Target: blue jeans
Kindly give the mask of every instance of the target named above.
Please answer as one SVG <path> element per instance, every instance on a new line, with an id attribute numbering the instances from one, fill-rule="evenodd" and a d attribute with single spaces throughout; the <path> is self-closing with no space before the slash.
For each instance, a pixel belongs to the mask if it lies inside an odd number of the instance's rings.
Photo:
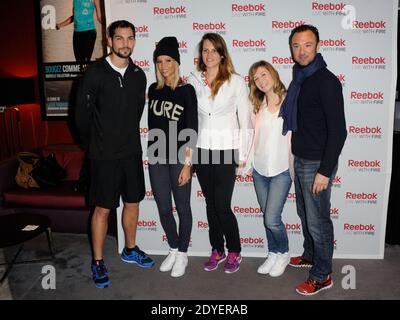
<path id="1" fill-rule="evenodd" d="M 187 184 L 180 186 L 178 184 L 178 178 L 183 166 L 182 164 L 154 164 L 149 166 L 149 175 L 153 193 L 158 209 L 161 224 L 166 234 L 169 246 L 182 252 L 187 252 L 190 240 L 192 227 L 192 213 L 190 204 L 191 184 L 191 178 Z M 179 219 L 179 233 L 178 231 L 175 219 L 172 210 L 172 200 L 171 193 L 173 195 Z"/>
<path id="2" fill-rule="evenodd" d="M 253 168 L 253 174 L 254 184 L 258 201 L 259 204 L 264 214 L 264 224 L 265 226 L 269 252 L 276 253 L 284 253 L 288 252 L 288 239 L 286 229 L 284 224 L 282 221 L 282 213 L 285 202 L 292 183 L 292 181 L 288 170 L 285 171 L 273 177 L 267 177 L 262 175 Z"/>
<path id="3" fill-rule="evenodd" d="M 333 225 L 330 216 L 330 202 L 332 181 L 336 174 L 337 166 L 331 175 L 327 189 L 317 194 L 312 194 L 312 189 L 314 178 L 320 166 L 320 161 L 310 160 L 295 157 L 294 168 L 295 166 L 295 185 L 297 213 L 301 220 L 304 239 L 303 247 L 304 249 L 303 257 L 309 261 L 313 261 L 313 266 L 310 271 L 310 277 L 318 281 L 325 279 L 328 275 L 332 273 L 332 260 L 334 245 L 334 236 Z"/>

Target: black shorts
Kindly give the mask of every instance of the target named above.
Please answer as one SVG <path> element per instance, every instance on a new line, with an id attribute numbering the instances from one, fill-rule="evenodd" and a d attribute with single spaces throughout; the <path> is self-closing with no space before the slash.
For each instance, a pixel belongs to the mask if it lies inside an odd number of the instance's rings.
<path id="1" fill-rule="evenodd" d="M 141 154 L 132 156 L 127 159 L 109 160 L 91 160 L 91 181 L 89 197 L 89 204 L 92 206 L 98 206 L 103 208 L 112 209 L 119 207 L 121 195 L 123 202 L 132 203 L 140 202 L 144 198 L 145 192 L 145 188 L 143 168 L 142 158 Z"/>

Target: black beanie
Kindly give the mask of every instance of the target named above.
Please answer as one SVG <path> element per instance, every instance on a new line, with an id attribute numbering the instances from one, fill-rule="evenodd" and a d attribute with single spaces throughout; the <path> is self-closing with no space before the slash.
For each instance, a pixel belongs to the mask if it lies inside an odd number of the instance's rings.
<path id="1" fill-rule="evenodd" d="M 158 43 L 154 52 L 153 59 L 154 63 L 156 63 L 157 57 L 161 55 L 165 55 L 169 56 L 175 60 L 180 65 L 179 45 L 176 37 L 163 37 Z"/>

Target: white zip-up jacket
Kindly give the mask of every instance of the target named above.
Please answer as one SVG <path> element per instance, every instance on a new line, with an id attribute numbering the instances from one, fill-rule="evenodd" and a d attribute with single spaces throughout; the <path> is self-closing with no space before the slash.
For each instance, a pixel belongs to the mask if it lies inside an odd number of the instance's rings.
<path id="1" fill-rule="evenodd" d="M 220 150 L 239 149 L 239 161 L 246 161 L 251 143 L 253 132 L 251 120 L 250 107 L 251 103 L 248 97 L 248 91 L 244 79 L 240 76 L 236 74 L 232 74 L 230 81 L 226 81 L 220 88 L 213 100 L 211 96 L 211 91 L 202 72 L 195 71 L 190 74 L 188 82 L 195 88 L 198 102 L 198 133 L 197 148 L 213 150 Z"/>

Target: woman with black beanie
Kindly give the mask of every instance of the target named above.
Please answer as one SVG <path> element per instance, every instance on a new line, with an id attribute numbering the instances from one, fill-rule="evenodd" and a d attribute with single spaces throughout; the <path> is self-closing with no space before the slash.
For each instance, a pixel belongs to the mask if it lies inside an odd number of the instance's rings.
<path id="1" fill-rule="evenodd" d="M 184 275 L 188 261 L 187 252 L 191 236 L 192 222 L 192 215 L 190 203 L 191 185 L 192 152 L 196 145 L 198 119 L 196 94 L 193 87 L 189 84 L 184 84 L 179 73 L 180 58 L 178 40 L 174 37 L 164 37 L 156 46 L 153 59 L 155 64 L 157 81 L 150 86 L 148 94 L 149 99 L 148 122 L 149 130 L 148 153 L 150 182 L 159 213 L 161 223 L 166 235 L 170 247 L 168 255 L 159 268 L 163 272 L 171 271 L 171 277 L 179 277 Z M 171 192 L 173 196 L 179 219 L 179 231 L 173 214 L 173 210 Z"/>

